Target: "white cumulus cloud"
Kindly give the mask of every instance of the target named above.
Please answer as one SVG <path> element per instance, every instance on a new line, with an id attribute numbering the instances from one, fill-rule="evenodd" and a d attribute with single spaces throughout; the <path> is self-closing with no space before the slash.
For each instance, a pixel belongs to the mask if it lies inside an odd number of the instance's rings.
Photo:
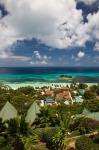
<path id="1" fill-rule="evenodd" d="M 86 55 L 85 54 L 83 51 L 79 51 L 77 55 L 79 59 L 80 58 L 82 58 Z"/>
<path id="2" fill-rule="evenodd" d="M 84 25 L 81 23 L 83 19 L 82 12 L 82 11 L 76 9 L 76 4 L 75 0 L 27 0 L 19 0 L 15 1 L 9 0 L 1 0 L 5 7 L 9 13 L 9 15 L 8 15 L 2 19 L 2 24 L 6 26 L 1 26 L 1 31 L 0 29 L 2 43 L 2 47 L 4 47 L 4 49 L 14 43 L 18 40 L 28 39 L 35 38 L 39 40 L 49 46 L 59 48 L 65 48 L 71 46 L 75 44 L 76 45 L 75 41 L 78 40 L 75 36 L 75 29 L 78 30 L 77 27 L 80 28 L 80 25 Z M 65 20 L 68 24 L 68 27 L 70 31 L 70 34 L 72 34 L 72 38 L 71 38 L 67 35 L 65 36 L 67 36 L 66 40 L 62 40 L 63 36 L 64 36 L 65 32 L 61 32 L 59 31 L 59 27 Z M 4 38 L 6 42 L 2 42 L 4 41 Z M 83 44 L 86 40 L 82 40 L 84 41 Z M 72 18 L 74 19 L 69 19 Z"/>
<path id="3" fill-rule="evenodd" d="M 9 14 L 4 17 L 0 22 L 0 51 L 5 51 L 9 49 L 14 44 L 19 40 L 30 39 L 35 38 L 48 46 L 61 49 L 61 48 L 76 47 L 80 47 L 85 46 L 85 45 L 87 41 L 98 40 L 99 38 L 99 10 L 98 12 L 93 14 L 89 14 L 87 17 L 88 21 L 87 23 L 83 23 L 83 19 L 82 10 L 79 10 L 76 8 L 77 2 L 76 0 L 0 0 L 0 1 L 5 7 L 9 13 Z M 88 2 L 92 2 L 92 0 L 85 0 Z M 40 57 L 39 54 L 38 57 Z"/>
<path id="4" fill-rule="evenodd" d="M 97 41 L 94 48 L 95 51 L 99 51 L 99 41 Z"/>
<path id="5" fill-rule="evenodd" d="M 76 56 L 72 55 L 71 59 L 75 60 L 76 61 L 80 61 L 84 56 L 85 58 L 85 52 L 81 51 L 79 51 Z"/>
<path id="6" fill-rule="evenodd" d="M 51 58 L 51 56 L 43 55 L 42 56 L 38 50 L 37 50 L 33 52 L 32 60 L 30 62 L 31 65 L 47 65 L 49 61 Z"/>

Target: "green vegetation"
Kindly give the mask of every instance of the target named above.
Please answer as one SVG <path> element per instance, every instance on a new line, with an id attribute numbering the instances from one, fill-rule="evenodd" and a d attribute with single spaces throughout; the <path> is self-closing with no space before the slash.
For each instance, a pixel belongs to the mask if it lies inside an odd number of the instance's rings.
<path id="1" fill-rule="evenodd" d="M 83 83 L 79 83 L 78 88 L 81 89 L 85 89 L 89 86 L 87 84 Z"/>
<path id="2" fill-rule="evenodd" d="M 91 138 L 83 136 L 77 140 L 75 146 L 76 146 L 76 150 L 99 150 L 99 146 L 91 140 Z"/>
<path id="3" fill-rule="evenodd" d="M 84 98 L 90 100 L 90 99 L 94 99 L 95 97 L 95 95 L 92 91 L 88 90 L 90 91 L 86 91 L 84 94 Z"/>
<path id="4" fill-rule="evenodd" d="M 71 80 L 72 76 L 66 75 L 60 75 L 60 78 L 66 79 L 70 78 Z"/>
<path id="5" fill-rule="evenodd" d="M 4 122 L 0 118 L 0 150 L 67 150 L 68 144 L 69 144 L 69 140 L 73 138 L 73 136 L 76 140 L 75 146 L 75 150 L 98 150 L 99 144 L 99 121 L 90 118 L 86 118 L 86 116 L 82 116 L 82 115 L 84 108 L 88 109 L 88 111 L 93 112 L 99 112 L 99 101 L 96 96 L 99 96 L 99 85 L 91 86 L 89 89 L 87 85 L 82 83 L 78 84 L 72 83 L 69 89 L 72 94 L 75 90 L 77 92 L 76 96 L 82 96 L 85 102 L 81 103 L 75 103 L 68 105 L 66 105 L 62 102 L 57 105 L 47 106 L 41 107 L 40 113 L 37 116 L 37 117 L 34 122 L 31 126 L 27 123 L 26 122 L 25 118 L 28 110 L 35 100 L 37 102 L 36 103 L 40 104 L 40 100 L 42 100 L 49 96 L 52 97 L 49 95 L 44 95 L 40 94 L 47 88 L 45 87 L 41 89 L 35 89 L 32 87 L 24 87 L 14 90 L 7 86 L 1 85 L 0 86 L 0 111 L 8 100 L 14 107 L 15 107 L 18 112 L 18 116 L 17 118 L 8 120 Z M 53 98 L 55 98 L 56 94 L 64 90 L 62 89 L 57 88 L 59 89 L 54 89 L 54 94 Z M 85 90 L 84 94 L 82 95 L 80 94 L 79 89 L 81 89 Z M 94 136 L 90 137 L 90 134 Z M 87 134 L 89 136 L 84 136 Z M 75 97 L 75 94 L 72 96 Z M 95 132 L 95 135 L 92 134 Z M 76 117 L 79 116 L 81 117 Z"/>
<path id="6" fill-rule="evenodd" d="M 99 100 L 95 99 L 91 99 L 89 100 L 85 100 L 84 103 L 83 103 L 86 108 L 92 112 L 99 112 Z"/>

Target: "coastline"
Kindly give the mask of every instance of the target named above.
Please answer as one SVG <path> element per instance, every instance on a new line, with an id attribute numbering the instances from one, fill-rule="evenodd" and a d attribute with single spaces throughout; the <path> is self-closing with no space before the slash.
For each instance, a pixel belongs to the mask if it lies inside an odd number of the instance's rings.
<path id="1" fill-rule="evenodd" d="M 65 83 L 61 82 L 59 83 L 55 83 L 41 82 L 32 82 L 34 83 L 30 82 L 32 83 L 29 82 L 25 83 L 17 83 L 19 84 L 13 83 L 7 83 L 9 84 L 6 83 L 4 84 L 9 86 L 13 89 L 16 89 L 22 87 L 33 86 L 31 87 L 38 88 L 36 87 L 40 88 L 44 87 L 44 86 L 52 88 L 59 87 L 66 87 L 68 85 L 69 87 L 71 83 Z M 86 83 L 88 86 L 95 85 L 99 84 L 97 83 Z"/>
<path id="2" fill-rule="evenodd" d="M 71 83 L 55 83 L 41 82 L 32 82 L 34 83 L 30 82 L 32 83 L 26 82 L 28 83 L 17 83 L 19 84 L 13 83 L 7 83 L 9 84 L 6 83 L 4 84 L 9 86 L 13 89 L 16 89 L 22 87 L 33 86 L 31 87 L 38 88 L 36 87 L 40 88 L 44 87 L 44 86 L 52 88 L 59 87 L 63 86 L 61 87 L 66 86 L 68 85 L 69 87 Z"/>
<path id="3" fill-rule="evenodd" d="M 1 68 L 0 71 L 0 83 L 6 85 L 10 86 L 12 89 L 16 89 L 20 87 L 33 86 L 31 87 L 38 88 L 36 87 L 40 88 L 44 87 L 44 86 L 53 88 L 57 87 L 66 86 L 68 85 L 69 87 L 71 83 L 76 83 L 80 82 L 87 83 L 89 86 L 95 84 L 99 83 L 99 68 L 81 68 L 75 67 L 77 68 L 65 67 L 50 67 L 42 68 L 44 67 L 26 68 L 19 68 L 21 67 L 15 68 L 16 67 L 12 68 Z"/>

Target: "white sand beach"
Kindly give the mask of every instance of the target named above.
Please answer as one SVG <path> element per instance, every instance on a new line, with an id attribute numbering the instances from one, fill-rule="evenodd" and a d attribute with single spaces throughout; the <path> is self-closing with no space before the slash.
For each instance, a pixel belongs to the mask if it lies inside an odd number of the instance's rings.
<path id="1" fill-rule="evenodd" d="M 53 88 L 58 87 L 66 87 L 68 85 L 69 87 L 71 83 L 56 83 L 42 82 L 27 82 L 23 83 L 11 83 L 5 84 L 11 87 L 12 89 L 16 89 L 22 87 L 24 87 L 31 86 L 35 88 L 39 87 L 40 88 L 44 87 L 44 86 Z M 87 86 L 96 85 L 97 85 L 97 83 L 85 83 L 89 85 Z"/>
<path id="2" fill-rule="evenodd" d="M 69 87 L 71 83 L 53 83 L 39 82 L 28 82 L 24 83 L 12 83 L 14 84 L 11 83 L 5 84 L 11 87 L 12 89 L 16 89 L 20 87 L 22 87 L 31 86 L 35 88 L 40 87 L 38 88 L 44 87 L 44 86 L 53 88 L 58 87 L 62 87 L 63 86 L 64 87 L 68 85 Z"/>

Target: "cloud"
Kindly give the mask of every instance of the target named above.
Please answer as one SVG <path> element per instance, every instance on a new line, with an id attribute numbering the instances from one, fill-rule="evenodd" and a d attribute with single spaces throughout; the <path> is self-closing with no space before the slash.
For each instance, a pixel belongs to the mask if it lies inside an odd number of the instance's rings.
<path id="1" fill-rule="evenodd" d="M 91 5 L 96 2 L 98 1 L 96 0 L 76 0 L 79 2 L 83 2 L 87 5 Z"/>
<path id="2" fill-rule="evenodd" d="M 60 49 L 64 48 L 73 47 L 80 47 L 85 46 L 85 45 L 87 41 L 98 40 L 99 38 L 99 10 L 98 12 L 93 14 L 89 14 L 87 17 L 88 22 L 84 24 L 83 19 L 82 10 L 78 10 L 76 7 L 77 3 L 77 1 L 73 0 L 24 0 L 18 0 L 14 1 L 10 0 L 1 0 L 1 2 L 5 7 L 9 13 L 9 14 L 2 18 L 0 22 L 0 51 L 5 51 L 9 49 L 12 45 L 17 43 L 17 40 L 22 40 L 35 38 L 46 45 L 51 47 Z M 89 2 L 88 0 L 85 1 Z M 40 57 L 39 54 L 38 57 Z"/>
<path id="3" fill-rule="evenodd" d="M 38 61 L 31 61 L 30 64 L 33 65 L 39 66 L 42 65 L 47 65 L 47 62 L 44 60 L 40 61 L 42 62 Z"/>
<path id="4" fill-rule="evenodd" d="M 31 57 L 23 56 L 15 55 L 10 51 L 5 51 L 7 52 L 4 51 L 2 52 L 0 52 L 0 60 L 2 60 L 4 62 L 6 60 L 9 62 L 10 61 L 16 62 L 20 63 L 18 62 L 23 63 L 21 62 L 26 63 L 28 64 L 26 65 L 48 65 L 46 64 L 50 61 L 51 57 L 46 55 L 42 55 L 38 52 L 40 51 L 35 51 L 33 52 L 33 56 Z"/>
<path id="5" fill-rule="evenodd" d="M 46 55 L 41 55 L 39 51 L 38 52 L 37 50 L 33 52 L 32 60 L 30 62 L 31 65 L 47 65 L 48 64 L 50 59 L 51 59 L 51 57 Z"/>
<path id="6" fill-rule="evenodd" d="M 38 52 L 40 51 L 35 51 L 33 52 L 35 57 L 40 60 L 41 58 L 42 60 L 42 57 L 40 53 Z"/>
<path id="7" fill-rule="evenodd" d="M 4 50 L 7 46 L 8 47 L 14 43 L 18 40 L 28 39 L 35 38 L 39 40 L 43 43 L 49 46 L 57 48 L 66 48 L 73 45 L 78 45 L 74 42 L 78 39 L 75 36 L 75 32 L 74 32 L 78 25 L 78 29 L 83 19 L 82 12 L 82 11 L 76 9 L 76 4 L 75 0 L 27 0 L 19 0 L 15 1 L 9 0 L 1 0 L 5 7 L 9 13 L 9 14 L 5 16 L 2 20 L 2 21 L 5 26 L 5 27 L 1 25 L 1 29 L 0 32 L 4 32 L 2 33 L 1 34 L 1 38 L 0 42 L 2 39 Z M 68 27 L 72 35 L 71 39 L 67 34 L 67 36 L 66 40 L 61 39 L 64 37 L 65 31 L 61 32 L 59 31 L 59 27 L 65 20 L 68 24 Z M 3 40 L 5 37 L 6 41 L 4 45 L 4 40 Z M 74 19 L 69 19 L 72 18 Z"/>
<path id="8" fill-rule="evenodd" d="M 0 59 L 4 60 L 7 59 L 15 60 L 15 61 L 28 62 L 31 60 L 31 57 L 23 56 L 14 55 L 12 52 L 6 51 L 8 52 L 2 51 L 4 52 L 0 52 Z"/>
<path id="9" fill-rule="evenodd" d="M 2 16 L 2 11 L 0 9 L 0 20 Z"/>
<path id="10" fill-rule="evenodd" d="M 99 51 L 99 41 L 97 41 L 94 48 L 95 51 Z"/>
<path id="11" fill-rule="evenodd" d="M 72 55 L 71 59 L 75 60 L 76 61 L 80 61 L 85 55 L 86 54 L 82 51 L 79 51 L 77 54 L 77 56 Z"/>
<path id="12" fill-rule="evenodd" d="M 94 63 L 99 64 L 99 56 L 94 56 L 93 61 Z"/>
<path id="13" fill-rule="evenodd" d="M 83 51 L 79 51 L 77 55 L 79 59 L 80 58 L 82 58 L 86 55 L 85 54 Z"/>

